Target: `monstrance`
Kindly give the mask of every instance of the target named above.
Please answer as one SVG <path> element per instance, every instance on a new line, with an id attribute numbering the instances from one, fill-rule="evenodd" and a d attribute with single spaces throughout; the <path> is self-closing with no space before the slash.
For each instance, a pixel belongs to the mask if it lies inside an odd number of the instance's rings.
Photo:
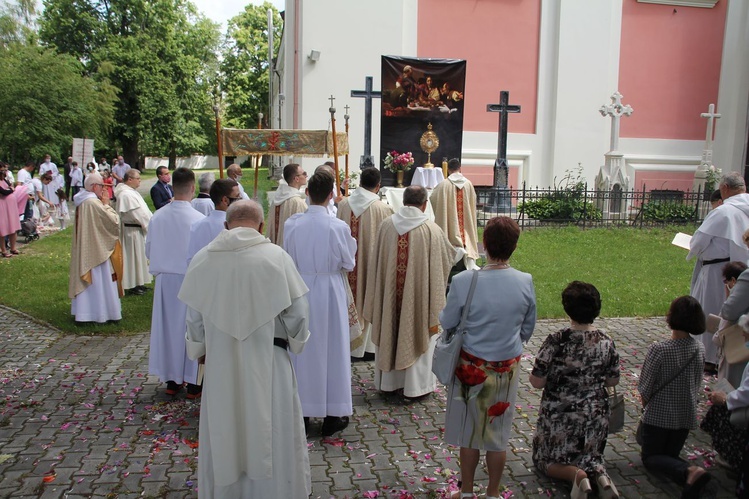
<path id="1" fill-rule="evenodd" d="M 420 146 L 422 150 L 428 154 L 428 158 L 427 163 L 424 164 L 423 167 L 429 169 L 435 167 L 431 162 L 431 154 L 438 149 L 439 145 L 439 139 L 436 133 L 432 129 L 433 127 L 431 123 L 428 123 L 428 129 L 422 135 L 420 139 Z"/>

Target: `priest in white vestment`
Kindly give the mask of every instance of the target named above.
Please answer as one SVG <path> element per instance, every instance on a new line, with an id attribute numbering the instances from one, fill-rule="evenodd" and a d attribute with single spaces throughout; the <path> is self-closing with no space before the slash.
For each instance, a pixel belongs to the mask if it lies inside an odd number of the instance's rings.
<path id="1" fill-rule="evenodd" d="M 96 173 L 88 176 L 84 184 L 85 190 L 79 192 L 74 198 L 76 214 L 72 240 L 69 280 L 69 296 L 71 300 L 71 313 L 77 322 L 91 322 L 102 323 L 121 320 L 121 302 L 122 290 L 119 279 L 122 274 L 122 256 L 119 238 L 119 216 L 109 204 L 108 192 L 104 187 L 102 176 Z"/>
<path id="2" fill-rule="evenodd" d="M 148 261 L 145 250 L 145 240 L 152 214 L 141 194 L 137 191 L 141 181 L 140 172 L 136 169 L 131 169 L 124 172 L 123 182 L 118 184 L 115 189 L 116 205 L 116 210 L 120 218 L 120 240 L 123 251 L 123 275 L 122 284 L 126 292 L 137 295 L 143 295 L 146 291 L 145 285 L 152 283 L 152 277 L 148 270 Z"/>
<path id="3" fill-rule="evenodd" d="M 269 210 L 266 227 L 266 235 L 272 242 L 280 246 L 283 244 L 283 231 L 286 220 L 296 213 L 304 213 L 307 209 L 307 205 L 305 201 L 305 197 L 299 189 L 307 183 L 307 174 L 299 164 L 292 163 L 285 166 L 283 172 L 283 176 L 286 184 L 280 184 L 274 194 Z"/>
<path id="4" fill-rule="evenodd" d="M 469 270 L 478 268 L 475 262 L 479 258 L 477 239 L 476 193 L 472 184 L 461 172 L 461 165 L 459 159 L 451 159 L 448 163 L 448 177 L 435 187 L 430 196 L 430 200 L 435 216 L 435 222 L 446 234 L 450 242 L 457 251 L 464 252 L 463 262 L 456 271 Z"/>
<path id="5" fill-rule="evenodd" d="M 233 163 L 226 169 L 227 177 L 236 181 L 239 187 L 240 195 L 243 200 L 249 200 L 250 198 L 246 193 L 241 183 L 242 174 L 242 170 L 239 164 Z"/>
<path id="6" fill-rule="evenodd" d="M 186 342 L 188 354 L 194 359 L 205 358 L 204 390 L 201 403 L 199 436 L 198 489 L 200 498 L 251 498 L 306 499 L 311 492 L 311 475 L 301 406 L 296 379 L 288 351 L 299 354 L 309 338 L 307 288 L 289 255 L 261 234 L 263 219 L 262 208 L 253 201 L 239 201 L 228 208 L 226 221 L 229 228 L 196 254 L 188 269 L 179 296 L 188 306 Z"/>
<path id="7" fill-rule="evenodd" d="M 211 201 L 215 208 L 206 217 L 195 222 L 191 227 L 188 243 L 187 258 L 187 264 L 188 266 L 196 253 L 201 249 L 206 246 L 221 232 L 225 229 L 226 216 L 226 212 L 228 208 L 232 203 L 241 199 L 237 182 L 229 178 L 225 179 L 220 179 L 212 183 L 210 190 Z"/>
<path id="8" fill-rule="evenodd" d="M 379 227 L 384 220 L 393 214 L 393 209 L 379 199 L 379 193 L 381 176 L 378 168 L 366 168 L 361 171 L 360 178 L 360 186 L 348 197 L 343 198 L 338 207 L 337 217 L 349 225 L 352 236 L 357 241 L 356 266 L 354 270 L 348 274 L 348 278 L 357 312 L 361 322 L 363 334 L 352 341 L 351 350 L 352 359 L 374 360 L 375 345 L 371 342 L 371 325 L 362 319 L 363 312 L 368 264 L 370 257 L 374 250 Z"/>
<path id="9" fill-rule="evenodd" d="M 431 369 L 432 358 L 439 327 L 439 314 L 446 302 L 445 291 L 450 270 L 458 255 L 441 229 L 424 214 L 428 197 L 425 187 L 411 185 L 404 192 L 402 209 L 383 222 L 378 233 L 376 247 L 369 264 L 363 317 L 372 324 L 372 340 L 377 347 L 375 362 L 375 387 L 385 393 L 403 389 L 403 395 L 411 398 L 425 395 L 435 390 L 437 381 Z"/>
<path id="10" fill-rule="evenodd" d="M 353 413 L 351 390 L 350 344 L 347 285 L 345 273 L 353 270 L 355 263 L 356 242 L 351 235 L 348 226 L 340 220 L 328 214 L 326 207 L 332 196 L 333 176 L 321 170 L 309 179 L 307 190 L 312 202 L 307 212 L 294 215 L 286 222 L 284 230 L 284 248 L 292 258 L 310 291 L 308 298 L 310 305 L 310 339 L 304 352 L 294 358 L 304 417 L 324 418 L 321 435 L 328 436 L 348 426 L 348 416 Z"/>
<path id="11" fill-rule="evenodd" d="M 201 174 L 198 180 L 198 186 L 199 192 L 196 198 L 191 201 L 191 205 L 198 211 L 207 216 L 216 208 L 210 196 L 210 189 L 215 179 L 215 175 L 211 172 L 207 172 L 202 174 Z"/>
<path id="12" fill-rule="evenodd" d="M 728 261 L 740 261 L 746 263 L 749 258 L 749 250 L 741 237 L 749 227 L 749 198 L 744 181 L 740 174 L 734 172 L 723 177 L 720 184 L 720 188 L 723 204 L 710 212 L 692 237 L 687 260 L 697 257 L 691 283 L 690 294 L 700 302 L 706 317 L 710 314 L 719 315 L 726 296 L 721 267 Z M 706 365 L 706 370 L 713 371 L 718 363 L 717 348 L 712 341 L 712 334 L 706 333 L 699 337 L 705 347 L 705 362 L 715 365 Z"/>
<path id="13" fill-rule="evenodd" d="M 190 229 L 193 223 L 205 217 L 189 204 L 194 194 L 195 177 L 191 169 L 177 167 L 172 176 L 174 200 L 156 211 L 151 219 L 146 239 L 146 254 L 149 259 L 151 273 L 156 279 L 154 291 L 149 358 L 149 374 L 158 376 L 161 381 L 167 383 L 166 394 L 175 396 L 185 381 L 188 385 L 188 398 L 198 398 L 200 390 L 197 384 L 198 363 L 188 358 L 185 346 L 185 323 L 186 305 L 177 298 L 187 267 L 187 254 Z"/>
<path id="14" fill-rule="evenodd" d="M 69 218 L 69 213 L 65 200 L 59 197 L 57 193 L 59 189 L 64 189 L 65 185 L 63 176 L 59 174 L 59 171 L 55 163 L 51 162 L 51 155 L 45 155 L 45 161 L 39 166 L 39 174 L 40 178 L 46 176 L 51 181 L 47 182 L 43 182 L 43 187 L 42 189 L 44 197 L 52 204 L 55 211 L 55 217 L 58 221 L 61 229 L 65 229 Z"/>

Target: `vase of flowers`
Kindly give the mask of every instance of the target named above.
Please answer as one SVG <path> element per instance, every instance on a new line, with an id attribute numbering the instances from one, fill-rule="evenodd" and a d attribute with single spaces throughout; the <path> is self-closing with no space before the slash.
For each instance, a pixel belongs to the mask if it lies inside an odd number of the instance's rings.
<path id="1" fill-rule="evenodd" d="M 399 153 L 396 151 L 392 151 L 387 153 L 386 157 L 384 159 L 384 164 L 387 169 L 396 174 L 397 182 L 397 187 L 403 187 L 403 182 L 404 172 L 410 170 L 414 163 L 414 159 L 411 152 Z"/>

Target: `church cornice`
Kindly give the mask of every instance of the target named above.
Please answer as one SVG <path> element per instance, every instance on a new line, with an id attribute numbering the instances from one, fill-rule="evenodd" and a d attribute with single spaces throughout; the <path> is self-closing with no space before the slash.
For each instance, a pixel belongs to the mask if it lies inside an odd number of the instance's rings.
<path id="1" fill-rule="evenodd" d="M 636 0 L 640 3 L 645 3 L 665 5 L 688 7 L 712 8 L 716 5 L 719 0 Z"/>

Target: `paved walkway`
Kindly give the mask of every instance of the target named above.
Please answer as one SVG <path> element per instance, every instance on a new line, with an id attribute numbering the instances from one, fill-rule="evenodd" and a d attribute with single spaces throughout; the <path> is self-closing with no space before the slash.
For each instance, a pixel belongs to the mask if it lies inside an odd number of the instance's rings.
<path id="1" fill-rule="evenodd" d="M 0 450 L 0 497 L 195 497 L 197 488 L 198 428 L 199 403 L 185 401 L 183 394 L 173 400 L 163 394 L 164 386 L 147 374 L 148 334 L 120 337 L 67 336 L 7 308 L 0 307 Z M 350 426 L 336 438 L 320 440 L 318 424 L 312 427 L 309 442 L 314 498 L 379 498 L 442 497 L 443 491 L 456 483 L 457 451 L 442 443 L 445 397 L 443 390 L 415 403 L 379 394 L 372 386 L 373 363 L 356 363 L 352 380 L 355 412 Z M 617 340 L 624 368 L 622 388 L 627 398 L 627 426 L 622 433 L 611 436 L 606 451 L 609 473 L 624 497 L 679 497 L 679 488 L 643 470 L 633 434 L 637 414 L 633 387 L 648 344 L 667 335 L 663 319 L 615 319 L 599 321 Z M 533 358 L 525 354 L 515 424 L 504 480 L 505 497 L 568 497 L 568 486 L 540 476 L 532 466 L 530 449 L 540 393 L 530 388 L 526 378 Z M 689 439 L 683 455 L 692 462 L 711 468 L 721 484 L 720 497 L 731 497 L 734 480 L 712 465 L 713 456 L 705 434 L 696 429 Z M 527 352 L 535 352 L 546 335 L 564 324 L 560 321 L 541 321 Z M 485 487 L 487 475 L 480 468 L 477 482 Z"/>

